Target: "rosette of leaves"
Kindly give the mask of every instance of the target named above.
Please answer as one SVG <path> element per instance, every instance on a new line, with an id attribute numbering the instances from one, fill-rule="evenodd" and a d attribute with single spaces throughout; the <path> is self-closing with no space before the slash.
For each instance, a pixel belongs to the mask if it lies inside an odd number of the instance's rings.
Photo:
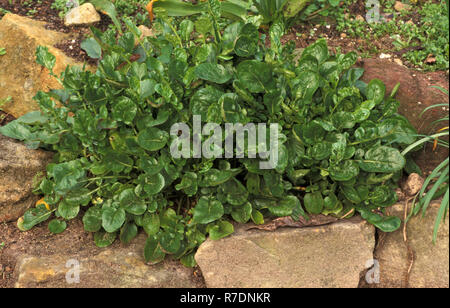
<path id="1" fill-rule="evenodd" d="M 400 219 L 384 215 L 384 209 L 396 202 L 395 189 L 407 159 L 398 151 L 415 141 L 415 130 L 405 118 L 397 113 L 398 102 L 385 93 L 385 85 L 376 79 L 367 84 L 360 81 L 364 70 L 353 67 L 357 58 L 356 54 L 330 54 L 325 40 L 320 40 L 305 49 L 297 62 L 293 58 L 293 46 L 280 44 L 281 28 L 274 25 L 270 28 L 271 47 L 267 48 L 258 30 L 259 24 L 236 22 L 227 25 L 219 24 L 221 2 L 209 0 L 209 14 L 194 23 L 187 19 L 178 24 L 160 11 L 158 17 L 161 31 L 157 37 L 139 39 L 142 33 L 125 18 L 126 31 L 118 37 L 92 29 L 95 36 L 84 44 L 85 49 L 96 50 L 98 65 L 96 73 L 69 66 L 60 77 L 63 89 L 37 93 L 35 99 L 41 108 L 0 128 L 1 134 L 24 141 L 31 148 L 42 148 L 55 152 L 54 161 L 47 166 L 47 172 L 34 191 L 44 195 L 45 204 L 29 210 L 21 220 L 21 229 L 26 230 L 52 217 L 51 230 L 59 233 L 66 227 L 63 222 L 81 215 L 86 232 L 94 232 L 95 243 L 100 247 L 109 246 L 118 236 L 123 243 L 129 243 L 142 228 L 148 235 L 144 256 L 148 262 L 159 262 L 169 255 L 188 266 L 195 266 L 194 253 L 205 238 L 220 239 L 233 233 L 234 228 L 231 222 L 263 224 L 265 217 L 291 216 L 295 219 L 318 213 L 340 217 L 356 212 L 383 231 L 393 231 L 399 227 Z M 184 122 L 192 129 L 192 115 L 201 115 L 204 122 L 225 123 L 279 123 L 279 160 L 274 170 L 259 169 L 260 159 L 240 158 L 173 158 L 170 153 L 172 123 Z M 46 48 L 38 47 L 36 60 L 51 71 L 56 60 Z M 210 135 L 203 135 L 203 142 L 208 141 Z"/>

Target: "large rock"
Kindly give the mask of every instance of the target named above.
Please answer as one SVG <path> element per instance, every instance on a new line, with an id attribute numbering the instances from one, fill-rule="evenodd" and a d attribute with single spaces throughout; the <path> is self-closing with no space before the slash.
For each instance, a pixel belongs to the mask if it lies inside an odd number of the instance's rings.
<path id="1" fill-rule="evenodd" d="M 396 84 L 400 82 L 400 87 L 396 96 L 400 103 L 400 107 L 399 112 L 405 116 L 418 129 L 420 133 L 426 134 L 435 133 L 437 128 L 448 126 L 448 123 L 442 123 L 433 130 L 430 124 L 434 121 L 448 115 L 448 109 L 444 110 L 440 107 L 426 112 L 422 117 L 421 114 L 425 108 L 436 104 L 449 103 L 449 97 L 437 89 L 430 87 L 436 85 L 448 89 L 448 76 L 443 72 L 423 73 L 414 71 L 385 59 L 364 59 L 362 66 L 365 70 L 362 80 L 368 82 L 375 78 L 382 80 L 386 85 L 386 92 L 388 96 Z M 439 146 L 438 151 L 433 152 L 430 145 L 426 151 L 419 151 L 415 157 L 416 161 L 423 171 L 427 172 L 433 169 L 444 159 L 449 155 L 448 149 Z"/>
<path id="2" fill-rule="evenodd" d="M 32 194 L 32 184 L 34 176 L 38 173 L 45 171 L 47 165 L 50 161 L 52 157 L 51 153 L 40 150 L 31 150 L 19 142 L 3 136 L 0 133 L 0 222 L 5 222 L 15 220 L 21 216 L 29 207 L 33 206 L 38 199 L 38 197 Z"/>
<path id="3" fill-rule="evenodd" d="M 232 288 L 236 287 L 240 288 L 317 287 L 358 287 L 361 273 L 365 270 L 366 263 L 373 259 L 373 251 L 375 242 L 374 227 L 359 218 L 355 217 L 351 219 L 324 226 L 298 229 L 292 228 L 279 229 L 274 232 L 255 230 L 246 230 L 248 225 L 238 226 L 235 234 L 227 238 L 217 241 L 208 240 L 201 245 L 195 257 L 202 271 L 207 287 Z"/>
<path id="4" fill-rule="evenodd" d="M 432 244 L 432 238 L 435 219 L 440 204 L 436 201 L 429 208 L 424 218 L 420 215 L 413 218 L 407 223 L 407 237 L 409 246 L 404 242 L 403 231 L 402 229 L 395 232 L 380 236 L 380 242 L 375 251 L 375 259 L 379 262 L 380 276 L 380 283 L 370 285 L 373 287 L 397 287 L 402 288 L 406 287 L 417 288 L 449 288 L 449 217 L 447 216 L 445 223 L 440 227 L 436 244 Z M 391 213 L 402 218 L 404 214 L 404 204 L 399 204 L 390 209 Z M 412 267 L 409 275 L 407 274 L 412 262 Z"/>
<path id="5" fill-rule="evenodd" d="M 94 6 L 90 3 L 86 3 L 82 5 L 72 9 L 67 13 L 65 17 L 64 22 L 66 26 L 79 25 L 87 25 L 95 23 L 100 21 L 101 19 L 100 15 L 99 15 Z"/>
<path id="6" fill-rule="evenodd" d="M 60 50 L 52 46 L 69 38 L 69 35 L 45 29 L 45 23 L 20 16 L 12 14 L 6 14 L 0 21 L 0 37 L 1 47 L 6 48 L 6 54 L 0 57 L 0 99 L 12 96 L 13 101 L 2 107 L 4 111 L 16 117 L 22 116 L 30 111 L 38 109 L 38 105 L 32 99 L 38 90 L 47 90 L 61 87 L 56 79 L 50 76 L 48 70 L 39 65 L 35 61 L 35 52 L 38 45 L 48 46 L 50 52 L 56 56 L 56 61 L 54 72 L 57 74 L 65 70 L 66 66 L 75 64 L 74 60 L 68 57 Z"/>
<path id="7" fill-rule="evenodd" d="M 143 251 L 145 243 L 145 236 L 141 235 L 128 246 L 116 246 L 99 250 L 95 248 L 67 255 L 62 248 L 57 254 L 46 256 L 39 256 L 27 255 L 20 257 L 15 268 L 16 288 L 44 287 L 49 288 L 142 288 L 198 288 L 204 285 L 194 277 L 193 270 L 185 267 L 177 261 L 166 261 L 152 266 L 145 264 L 143 257 Z"/>

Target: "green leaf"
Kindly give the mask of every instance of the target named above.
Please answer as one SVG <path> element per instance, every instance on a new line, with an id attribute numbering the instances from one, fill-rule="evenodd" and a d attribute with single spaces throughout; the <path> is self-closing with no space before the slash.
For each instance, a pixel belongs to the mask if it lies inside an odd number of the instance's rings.
<path id="1" fill-rule="evenodd" d="M 207 224 L 211 222 L 215 221 L 221 218 L 224 214 L 224 209 L 222 203 L 211 196 L 206 198 L 205 196 L 200 198 L 198 202 L 193 211 L 194 214 L 193 217 L 194 222 L 201 224 Z"/>
<path id="2" fill-rule="evenodd" d="M 151 195 L 155 195 L 162 191 L 165 185 L 165 181 L 164 176 L 162 176 L 159 172 L 158 174 L 145 177 L 145 182 L 144 180 L 143 187 L 144 191 Z"/>
<path id="3" fill-rule="evenodd" d="M 85 52 L 86 50 L 87 55 L 92 58 L 97 59 L 101 58 L 102 54 L 102 49 L 99 43 L 93 38 L 88 38 L 81 43 L 81 47 Z"/>
<path id="4" fill-rule="evenodd" d="M 162 149 L 167 143 L 169 139 L 169 135 L 168 132 L 159 129 L 155 127 L 150 127 L 140 132 L 137 140 L 139 145 L 146 150 L 151 151 L 156 151 Z"/>
<path id="5" fill-rule="evenodd" d="M 307 212 L 311 214 L 319 214 L 323 211 L 324 207 L 324 200 L 322 194 L 319 192 L 316 192 L 312 193 L 307 193 L 304 198 L 304 204 Z"/>
<path id="6" fill-rule="evenodd" d="M 50 222 L 48 226 L 49 231 L 55 234 L 59 234 L 63 232 L 67 227 L 67 225 L 65 221 L 62 221 L 55 219 L 51 221 Z"/>
<path id="7" fill-rule="evenodd" d="M 180 262 L 185 266 L 189 268 L 192 268 L 196 266 L 197 264 L 197 263 L 194 257 L 195 257 L 195 252 L 188 254 L 184 256 L 180 259 Z"/>
<path id="8" fill-rule="evenodd" d="M 382 216 L 369 210 L 363 209 L 359 209 L 361 210 L 357 210 L 361 213 L 362 218 L 366 220 L 382 231 L 385 232 L 393 232 L 399 229 L 401 225 L 402 222 L 401 222 L 400 218 L 393 216 Z"/>
<path id="9" fill-rule="evenodd" d="M 235 221 L 241 223 L 246 223 L 250 220 L 252 213 L 252 205 L 248 202 L 243 205 L 234 207 L 232 212 L 231 213 L 232 216 Z"/>
<path id="10" fill-rule="evenodd" d="M 31 132 L 28 127 L 22 124 L 19 121 L 15 120 L 17 121 L 13 121 L 2 127 L 0 127 L 0 133 L 5 136 L 8 137 L 19 140 L 27 140 L 32 138 L 33 136 Z"/>
<path id="11" fill-rule="evenodd" d="M 115 240 L 117 236 L 117 234 L 116 232 L 110 233 L 104 231 L 106 230 L 101 230 L 95 233 L 94 234 L 94 241 L 97 247 L 104 248 L 109 246 L 114 243 Z"/>
<path id="12" fill-rule="evenodd" d="M 149 263 L 155 264 L 160 262 L 164 260 L 165 256 L 165 253 L 161 250 L 157 236 L 149 236 L 146 241 L 145 247 L 144 250 L 144 255 L 146 262 L 151 262 Z"/>
<path id="13" fill-rule="evenodd" d="M 128 244 L 137 236 L 138 230 L 137 226 L 133 223 L 129 222 L 125 224 L 124 224 L 120 232 L 120 239 L 122 243 L 127 244 Z"/>
<path id="14" fill-rule="evenodd" d="M 120 229 L 124 223 L 126 218 L 126 214 L 124 209 L 121 208 L 105 207 L 102 210 L 102 226 L 107 232 L 111 233 L 116 231 Z"/>
<path id="15" fill-rule="evenodd" d="M 385 146 L 378 146 L 368 150 L 365 155 L 364 160 L 361 160 L 359 166 L 360 164 L 361 169 L 367 172 L 392 173 L 402 170 L 405 165 L 406 161 L 403 155 L 397 149 Z"/>
<path id="16" fill-rule="evenodd" d="M 97 232 L 101 229 L 102 225 L 102 211 L 100 206 L 93 206 L 88 209 L 83 217 L 84 230 L 88 232 Z"/>
<path id="17" fill-rule="evenodd" d="M 74 219 L 78 214 L 80 210 L 80 206 L 78 205 L 75 206 L 70 204 L 64 200 L 59 204 L 58 208 L 58 212 L 64 219 L 69 220 Z"/>
<path id="18" fill-rule="evenodd" d="M 298 208 L 299 204 L 301 208 L 300 201 L 297 197 L 291 195 L 283 198 L 279 201 L 276 205 L 268 207 L 269 211 L 274 215 L 280 217 L 289 216 L 293 214 L 294 209 Z"/>
<path id="19" fill-rule="evenodd" d="M 221 221 L 217 223 L 216 224 L 216 225 L 210 228 L 209 233 L 211 239 L 214 240 L 219 240 L 228 236 L 234 233 L 234 228 L 232 224 L 226 221 Z"/>
<path id="20" fill-rule="evenodd" d="M 174 254 L 181 249 L 181 239 L 174 234 L 168 231 L 164 231 L 161 235 L 160 240 L 160 244 L 162 249 L 166 252 L 170 254 Z"/>
<path id="21" fill-rule="evenodd" d="M 355 161 L 351 160 L 347 160 L 340 163 L 336 165 L 330 166 L 329 171 L 331 178 L 335 181 L 348 181 L 354 178 L 359 175 L 359 170 L 358 163 Z"/>
<path id="22" fill-rule="evenodd" d="M 223 84 L 227 82 L 231 79 L 232 76 L 230 72 L 223 66 L 219 64 L 209 63 L 202 63 L 196 67 L 195 72 L 196 76 L 201 79 L 209 81 L 215 83 L 219 84 Z"/>
<path id="23" fill-rule="evenodd" d="M 121 97 L 113 104 L 112 109 L 112 119 L 116 121 L 122 121 L 127 124 L 132 124 L 137 112 L 137 107 L 135 103 L 130 99 L 127 97 Z"/>
<path id="24" fill-rule="evenodd" d="M 369 82 L 367 90 L 367 99 L 372 100 L 376 103 L 374 104 L 380 104 L 384 99 L 386 91 L 386 88 L 384 84 L 381 80 L 377 79 L 374 79 Z"/>
<path id="25" fill-rule="evenodd" d="M 143 227 L 145 232 L 150 236 L 156 235 L 159 232 L 160 228 L 160 219 L 158 215 L 156 214 L 147 213 L 144 215 L 143 222 Z"/>
<path id="26" fill-rule="evenodd" d="M 325 39 L 319 39 L 314 43 L 306 48 L 304 50 L 302 54 L 301 59 L 305 58 L 310 56 L 314 58 L 318 61 L 319 65 L 326 61 L 329 57 L 329 53 L 327 44 Z"/>
<path id="27" fill-rule="evenodd" d="M 190 104 L 190 109 L 193 115 L 200 115 L 202 119 L 207 119 L 208 115 L 208 110 L 211 105 L 218 104 L 219 99 L 221 98 L 224 93 L 213 87 L 208 86 L 199 90 L 191 97 Z"/>
<path id="28" fill-rule="evenodd" d="M 36 62 L 41 65 L 48 69 L 50 71 L 52 71 L 55 65 L 56 61 L 56 57 L 52 54 L 49 51 L 47 47 L 42 46 L 38 46 L 36 50 Z"/>
<path id="29" fill-rule="evenodd" d="M 253 209 L 252 213 L 251 218 L 254 224 L 260 225 L 264 224 L 264 217 L 262 213 L 260 211 Z"/>
<path id="30" fill-rule="evenodd" d="M 117 31 L 121 34 L 122 34 L 121 25 L 117 17 L 117 12 L 115 6 L 111 1 L 105 0 L 90 0 L 90 3 L 92 3 L 96 9 L 96 10 L 108 15 L 111 19 L 116 27 Z"/>
<path id="31" fill-rule="evenodd" d="M 241 83 L 246 86 L 249 91 L 253 93 L 261 93 L 268 90 L 270 86 L 270 82 L 272 81 L 272 72 L 270 66 L 265 63 L 259 62 L 255 60 L 248 60 L 240 63 L 237 68 L 237 74 Z"/>
<path id="32" fill-rule="evenodd" d="M 29 230 L 40 223 L 45 221 L 49 219 L 52 213 L 52 212 L 48 211 L 44 204 L 40 204 L 34 208 L 33 208 L 26 211 L 21 222 L 20 230 L 23 231 L 27 231 Z"/>

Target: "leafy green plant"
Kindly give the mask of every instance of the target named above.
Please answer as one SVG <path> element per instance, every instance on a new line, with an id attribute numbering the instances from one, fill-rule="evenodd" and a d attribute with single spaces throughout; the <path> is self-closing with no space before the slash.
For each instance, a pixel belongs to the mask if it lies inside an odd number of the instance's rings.
<path id="1" fill-rule="evenodd" d="M 422 188 L 413 202 L 413 209 L 410 216 L 417 215 L 421 210 L 424 217 L 432 200 L 438 199 L 443 196 L 439 210 L 436 219 L 433 234 L 433 242 L 436 242 L 440 223 L 444 221 L 449 209 L 449 159 L 448 157 L 437 166 L 427 178 L 424 183 Z M 447 126 L 442 128 L 435 134 L 429 136 L 425 136 L 409 146 L 401 153 L 405 155 L 410 151 L 428 142 L 433 142 L 435 146 L 439 145 L 448 149 L 449 145 L 448 140 L 443 139 L 438 139 L 445 137 L 448 139 L 449 133 L 449 127 Z M 442 103 L 434 105 L 427 108 L 423 111 L 422 115 L 430 110 L 438 108 L 446 108 L 448 112 L 449 104 Z M 432 123 L 434 125 L 441 123 L 448 123 L 449 119 L 448 113 L 447 115 Z M 440 87 L 436 87 L 444 93 L 448 95 L 448 91 Z"/>
<path id="2" fill-rule="evenodd" d="M 6 54 L 6 49 L 4 47 L 0 47 L 0 56 L 2 56 Z"/>
<path id="3" fill-rule="evenodd" d="M 385 208 L 397 202 L 395 188 L 407 160 L 399 151 L 415 141 L 415 130 L 405 118 L 397 114 L 398 102 L 391 95 L 386 96 L 384 83 L 377 79 L 367 84 L 359 80 L 363 73 L 362 69 L 353 67 L 357 59 L 356 53 L 330 55 L 325 39 L 320 40 L 305 49 L 298 61 L 294 61 L 293 45 L 282 46 L 279 40 L 282 32 L 275 23 L 270 29 L 271 47 L 267 48 L 258 31 L 259 23 L 235 22 L 223 27 L 218 21 L 221 15 L 221 2 L 208 0 L 209 14 L 195 23 L 189 20 L 176 23 L 162 11 L 158 12 L 159 36 L 140 39 L 140 30 L 128 19 L 123 20 L 127 30 L 119 37 L 93 29 L 94 37 L 84 47 L 100 48 L 97 73 L 69 66 L 59 79 L 64 89 L 36 93 L 35 99 L 41 108 L 0 128 L 0 133 L 23 141 L 31 148 L 43 148 L 55 152 L 54 161 L 47 166 L 47 174 L 35 188 L 35 192 L 44 195 L 44 200 L 26 213 L 18 223 L 20 230 L 26 230 L 55 216 L 57 220 L 49 225 L 51 232 L 62 232 L 65 222 L 82 214 L 85 231 L 94 232 L 95 243 L 102 248 L 119 239 L 128 244 L 142 228 L 148 235 L 144 256 L 148 262 L 160 262 L 168 254 L 188 266 L 195 265 L 194 252 L 206 237 L 220 239 L 233 233 L 234 228 L 231 222 L 263 224 L 265 217 L 291 216 L 295 219 L 321 213 L 338 217 L 349 217 L 356 212 L 383 231 L 394 231 L 402 224 L 398 218 L 384 215 Z M 194 115 L 200 115 L 204 123 L 278 123 L 280 127 L 278 142 L 278 162 L 273 170 L 261 170 L 259 164 L 264 159 L 240 158 L 229 158 L 173 158 L 169 148 L 176 136 L 170 134 L 173 123 L 184 123 L 194 132 L 191 121 Z M 39 47 L 36 54 L 38 63 L 52 70 L 56 59 L 43 47 Z M 201 137 L 203 143 L 214 136 L 206 134 Z M 258 146 L 258 154 L 266 151 Z"/>

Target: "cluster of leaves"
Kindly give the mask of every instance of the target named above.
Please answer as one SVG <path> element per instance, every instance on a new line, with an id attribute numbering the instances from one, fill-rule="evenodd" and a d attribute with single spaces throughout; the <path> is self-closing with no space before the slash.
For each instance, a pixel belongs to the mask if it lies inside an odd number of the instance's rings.
<path id="1" fill-rule="evenodd" d="M 101 247 L 110 245 L 118 236 L 123 243 L 129 243 L 142 227 L 148 235 L 145 251 L 146 261 L 159 262 L 169 255 L 193 267 L 195 250 L 206 238 L 219 239 L 234 233 L 231 219 L 239 223 L 252 222 L 263 225 L 265 217 L 286 216 L 310 218 L 311 213 L 349 217 L 356 212 L 383 231 L 394 231 L 400 226 L 400 219 L 384 215 L 384 209 L 396 202 L 395 188 L 406 162 L 398 150 L 415 141 L 415 130 L 405 118 L 396 113 L 399 104 L 392 95 L 386 97 L 384 84 L 376 79 L 367 84 L 359 80 L 363 73 L 362 69 L 352 68 L 357 59 L 356 53 L 330 55 L 325 39 L 319 40 L 304 50 L 299 60 L 293 60 L 293 46 L 280 44 L 282 29 L 275 23 L 270 29 L 271 48 L 265 47 L 265 36 L 258 33 L 259 23 L 235 22 L 223 27 L 217 22 L 222 12 L 219 0 L 208 0 L 209 14 L 195 23 L 187 19 L 176 25 L 162 10 L 158 12 L 161 34 L 140 39 L 141 33 L 129 19 L 124 20 L 127 30 L 119 37 L 93 29 L 94 37 L 85 44 L 100 59 L 96 73 L 69 66 L 60 77 L 63 89 L 36 93 L 40 111 L 30 113 L 1 128 L 0 133 L 23 141 L 31 148 L 41 147 L 55 152 L 54 162 L 48 165 L 46 177 L 39 181 L 35 192 L 45 196 L 43 201 L 25 214 L 18 226 L 25 231 L 55 215 L 49 226 L 52 232 L 58 233 L 65 229 L 65 222 L 83 213 L 84 230 L 94 233 L 95 243 Z M 169 134 L 172 124 L 182 122 L 192 127 L 192 115 L 201 115 L 203 121 L 218 123 L 279 123 L 278 165 L 272 170 L 260 170 L 259 159 L 172 158 L 169 147 L 174 137 Z M 38 47 L 37 62 L 51 70 L 56 61 L 46 48 Z M 203 143 L 213 136 L 203 135 Z"/>

